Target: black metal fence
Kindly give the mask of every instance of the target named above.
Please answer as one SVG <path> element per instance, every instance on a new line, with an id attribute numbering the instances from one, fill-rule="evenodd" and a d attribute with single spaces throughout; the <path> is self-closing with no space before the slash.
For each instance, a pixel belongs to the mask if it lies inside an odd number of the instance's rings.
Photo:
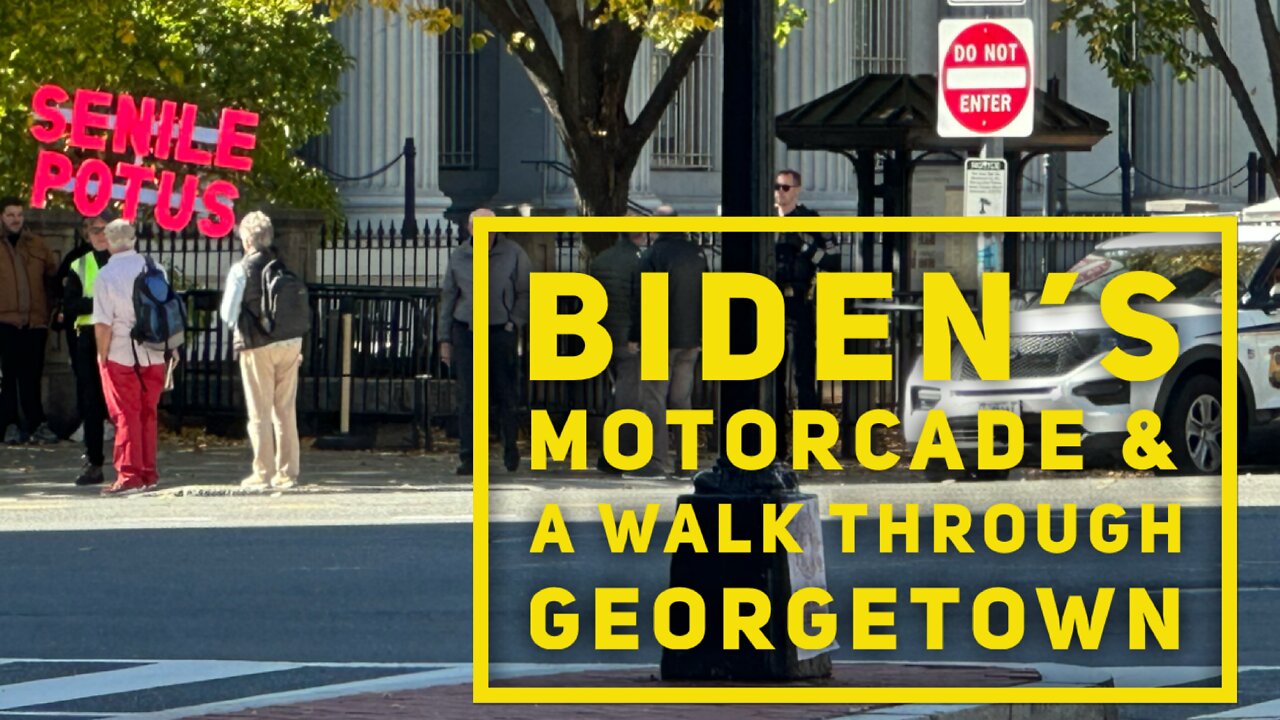
<path id="1" fill-rule="evenodd" d="M 231 235 L 220 238 L 210 238 L 199 234 L 191 228 L 178 232 L 168 231 L 152 225 L 146 224 L 139 226 L 137 252 L 149 256 L 166 268 L 176 290 L 216 290 L 222 287 L 225 278 L 232 265 L 239 260 L 243 253 L 241 243 Z"/>
<path id="2" fill-rule="evenodd" d="M 317 283 L 311 286 L 316 329 L 306 340 L 299 392 L 300 421 L 313 433 L 337 428 L 343 373 L 342 315 L 352 317 L 350 406 L 355 422 L 387 420 L 414 421 L 419 430 L 432 419 L 448 420 L 456 406 L 448 367 L 438 362 L 436 335 L 439 288 L 449 257 L 462 240 L 459 227 L 439 221 L 420 234 L 403 237 L 393 228 L 365 225 L 326 230 L 315 247 Z M 179 417 L 243 416 L 244 400 L 228 331 L 216 315 L 223 278 L 242 252 L 233 238 L 216 239 L 149 229 L 141 232 L 139 249 L 167 266 L 187 298 L 191 326 L 174 390 L 165 400 L 167 410 Z M 896 294 L 894 301 L 909 308 L 889 311 L 890 340 L 859 342 L 857 352 L 893 355 L 895 380 L 880 382 L 822 382 L 819 389 L 825 407 L 839 410 L 844 423 L 873 408 L 894 408 L 900 400 L 900 384 L 919 351 L 920 313 L 908 307 L 919 302 L 918 293 Z M 1025 233 L 1019 236 L 1021 289 L 1039 289 L 1046 273 L 1066 270 L 1108 235 L 1096 233 Z M 523 383 L 522 394 L 527 406 L 559 413 L 582 408 L 599 420 L 607 411 L 610 388 L 607 376 L 585 381 Z M 880 234 L 837 233 L 843 270 L 880 269 L 890 255 Z M 563 232 L 543 240 L 540 267 L 564 271 L 586 270 L 580 236 Z M 692 238 L 705 249 L 712 271 L 720 269 L 720 236 L 709 232 Z M 714 408 L 715 385 L 699 381 L 695 387 L 695 407 Z"/>
<path id="3" fill-rule="evenodd" d="M 449 257 L 465 238 L 461 227 L 443 220 L 423 223 L 423 232 L 404 235 L 393 225 L 366 223 L 322 228 L 314 246 L 315 276 L 306 279 L 321 284 L 387 288 L 440 287 Z M 231 236 L 213 239 L 188 231 L 177 233 L 146 225 L 140 230 L 138 250 L 167 267 L 179 290 L 219 290 L 231 266 L 242 256 L 239 242 Z M 1018 275 L 1024 289 L 1038 289 L 1046 273 L 1068 269 L 1110 233 L 1023 233 L 1014 240 L 1020 246 Z M 900 269 L 880 233 L 834 233 L 843 271 L 883 270 L 886 257 L 896 271 Z M 560 233 L 537 242 L 536 269 L 578 272 L 588 270 L 580 234 Z M 720 271 L 720 235 L 716 233 L 694 233 L 691 238 L 704 249 L 711 271 Z M 969 242 L 958 236 L 952 241 Z"/>
<path id="4" fill-rule="evenodd" d="M 421 232 L 404 234 L 392 224 L 372 223 L 324 227 L 315 251 L 317 282 L 354 286 L 403 287 L 439 287 L 451 253 L 460 245 L 464 237 L 461 227 L 444 220 L 423 222 Z"/>
<path id="5" fill-rule="evenodd" d="M 439 290 L 419 288 L 376 288 L 333 285 L 311 285 L 314 330 L 304 339 L 303 364 L 300 371 L 298 403 L 300 421 L 311 433 L 337 429 L 341 407 L 344 361 L 350 360 L 349 408 L 354 423 L 387 421 L 414 422 L 419 429 L 429 420 L 433 376 L 429 368 Z M 175 390 L 164 397 L 164 407 L 181 422 L 185 417 L 244 416 L 244 397 L 237 363 L 231 343 L 231 333 L 218 316 L 219 291 L 198 289 L 185 291 L 188 310 L 188 333 L 175 379 Z M 349 331 L 345 329 L 345 317 L 350 317 Z"/>

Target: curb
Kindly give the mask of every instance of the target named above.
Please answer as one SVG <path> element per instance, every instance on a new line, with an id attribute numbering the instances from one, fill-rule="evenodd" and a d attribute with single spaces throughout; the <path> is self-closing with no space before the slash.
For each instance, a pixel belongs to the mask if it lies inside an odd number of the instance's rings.
<path id="1" fill-rule="evenodd" d="M 970 704 L 966 705 L 914 704 L 881 708 L 834 719 L 836 720 L 954 720 L 1114 720 L 1116 713 L 1115 704 L 1068 704 L 1060 705 L 1030 704 Z M 1041 681 L 1021 686 L 1030 688 L 1039 687 L 1069 688 L 1074 687 L 1112 687 L 1114 683 L 1112 676 L 1104 672 L 1085 667 L 1059 664 L 1036 664 L 988 663 L 993 666 L 1012 668 L 1032 668 L 1040 674 Z"/>

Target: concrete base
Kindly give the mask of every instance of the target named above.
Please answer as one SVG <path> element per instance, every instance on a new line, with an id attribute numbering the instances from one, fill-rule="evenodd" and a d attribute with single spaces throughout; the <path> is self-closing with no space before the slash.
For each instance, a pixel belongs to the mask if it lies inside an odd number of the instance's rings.
<path id="1" fill-rule="evenodd" d="M 688 587 L 699 593 L 705 602 L 705 637 L 699 645 L 689 650 L 664 649 L 661 666 L 662 680 L 792 680 L 826 677 L 832 673 L 829 653 L 801 660 L 787 633 L 787 607 L 794 585 L 786 552 L 762 553 L 763 505 L 803 501 L 814 496 L 795 493 L 774 495 L 761 493 L 748 495 L 683 495 L 678 503 L 691 506 L 710 552 L 698 553 L 685 544 L 672 556 L 670 587 Z M 774 649 L 753 649 L 744 637 L 740 650 L 725 650 L 723 637 L 724 611 L 723 592 L 725 588 L 755 588 L 767 594 L 772 608 L 769 620 L 762 631 Z M 751 540 L 753 553 L 719 553 L 716 543 L 721 536 L 720 510 L 722 503 L 731 506 L 732 538 Z M 686 633 L 689 626 L 688 606 L 677 604 L 672 607 L 671 630 L 676 636 Z"/>

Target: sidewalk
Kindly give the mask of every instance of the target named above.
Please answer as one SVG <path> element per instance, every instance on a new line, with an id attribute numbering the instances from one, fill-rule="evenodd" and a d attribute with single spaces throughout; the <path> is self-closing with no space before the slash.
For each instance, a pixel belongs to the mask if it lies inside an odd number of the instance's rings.
<path id="1" fill-rule="evenodd" d="M 302 486 L 288 492 L 301 493 L 364 492 L 447 489 L 470 490 L 472 477 L 456 475 L 456 442 L 439 443 L 444 446 L 434 452 L 386 450 L 312 450 L 312 438 L 302 438 Z M 157 458 L 161 479 L 156 493 L 181 496 L 250 495 L 256 492 L 239 488 L 239 483 L 250 471 L 251 452 L 247 442 L 193 433 L 180 437 L 166 434 L 161 440 Z M 75 487 L 73 482 L 81 467 L 82 446 L 65 440 L 55 445 L 0 445 L 0 498 L 97 496 L 99 487 Z M 492 445 L 489 482 L 494 486 L 534 486 L 544 489 L 598 489 L 692 488 L 691 478 L 678 478 L 656 481 L 630 481 L 594 470 L 595 449 L 588 450 L 589 470 L 569 470 L 566 463 L 552 463 L 548 470 L 535 472 L 530 469 L 528 443 L 522 443 L 521 468 L 513 473 L 503 469 L 500 447 Z M 927 488 L 956 481 L 933 482 L 922 473 L 908 470 L 905 461 L 890 471 L 867 472 L 853 461 L 841 461 L 846 466 L 840 471 L 818 470 L 802 473 L 802 490 L 849 485 L 912 484 Z M 1011 477 L 1027 479 L 1117 478 L 1143 475 L 1132 471 L 1046 472 L 1017 470 Z M 699 467 L 711 467 L 715 456 L 703 453 Z M 114 471 L 107 467 L 108 482 L 114 478 Z"/>
<path id="2" fill-rule="evenodd" d="M 625 720 L 636 718 L 681 718 L 685 720 L 708 720 L 729 717 L 739 720 L 917 720 L 941 718 L 952 720 L 999 720 L 1046 717 L 1079 720 L 1106 720 L 1115 712 L 1107 705 L 1081 705 L 1071 706 L 802 704 L 780 705 L 473 705 L 471 683 L 460 680 L 458 672 L 446 671 L 419 676 L 422 687 L 331 697 L 298 702 L 282 696 L 274 705 L 269 697 L 238 701 L 195 709 L 206 720 L 345 718 L 351 720 L 389 720 L 393 719 L 452 720 L 490 719 L 519 720 L 602 718 Z M 792 686 L 886 687 L 891 686 L 926 687 L 949 686 L 987 688 L 1052 685 L 1056 687 L 1111 686 L 1110 677 L 1090 671 L 972 665 L 942 665 L 840 662 L 834 665 L 832 678 L 788 684 Z M 693 683 L 660 681 L 657 666 L 606 667 L 576 666 L 556 674 L 539 667 L 504 673 L 495 667 L 494 687 L 628 687 L 637 688 L 688 687 Z M 730 683 L 705 683 L 728 688 Z"/>
<path id="3" fill-rule="evenodd" d="M 302 440 L 302 486 L 289 492 L 369 492 L 417 489 L 470 489 L 472 477 L 455 475 L 457 456 L 449 446 L 435 452 L 379 450 L 314 450 L 308 437 Z M 247 495 L 256 492 L 240 489 L 239 482 L 250 473 L 251 452 L 247 442 L 202 435 L 165 436 L 161 440 L 157 458 L 161 479 L 157 493 L 184 495 Z M 82 446 L 68 440 L 54 445 L 0 445 L 0 497 L 40 496 L 44 497 L 97 495 L 99 487 L 77 487 L 72 484 L 80 469 Z M 493 445 L 490 467 L 490 482 L 495 485 L 536 485 L 550 488 L 562 483 L 565 487 L 692 487 L 689 479 L 632 482 L 594 470 L 594 450 L 589 455 L 593 470 L 571 471 L 562 463 L 554 463 L 551 470 L 535 472 L 529 469 L 529 449 L 523 443 L 521 468 L 514 474 L 503 469 L 500 448 Z M 927 482 L 921 473 L 912 473 L 904 469 L 873 473 L 854 467 L 838 472 L 820 472 L 806 477 L 805 484 Z M 702 465 L 708 467 L 715 458 L 705 455 Z M 107 467 L 108 483 L 115 473 Z"/>

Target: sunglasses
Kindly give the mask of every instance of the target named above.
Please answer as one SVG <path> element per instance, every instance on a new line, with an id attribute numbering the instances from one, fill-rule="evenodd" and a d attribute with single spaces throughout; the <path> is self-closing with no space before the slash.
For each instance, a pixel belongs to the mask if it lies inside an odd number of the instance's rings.
<path id="1" fill-rule="evenodd" d="M 776 191 L 781 191 L 785 192 L 789 191 L 793 189 L 798 186 L 785 184 L 777 183 L 779 184 L 774 184 L 773 189 Z"/>

